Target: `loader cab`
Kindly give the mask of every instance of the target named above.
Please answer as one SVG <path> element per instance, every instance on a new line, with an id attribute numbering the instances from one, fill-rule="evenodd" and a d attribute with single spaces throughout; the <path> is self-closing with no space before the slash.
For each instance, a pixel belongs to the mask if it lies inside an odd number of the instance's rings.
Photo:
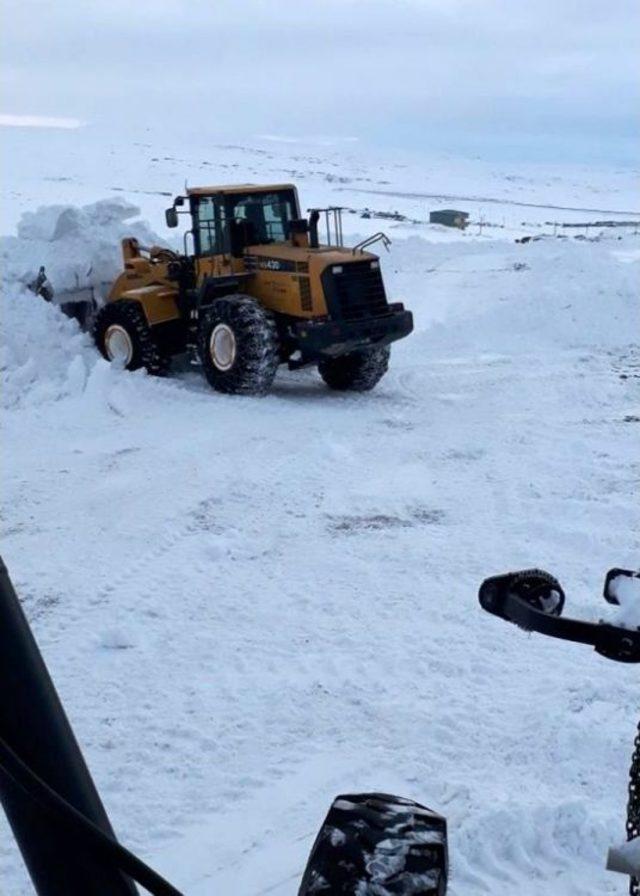
<path id="1" fill-rule="evenodd" d="M 191 215 L 195 257 L 207 257 L 223 255 L 241 257 L 246 247 L 254 245 L 265 245 L 298 240 L 307 232 L 302 225 L 296 188 L 291 185 L 282 185 L 259 187 L 252 185 L 244 185 L 239 187 L 227 188 L 222 187 L 194 188 L 188 191 L 189 210 Z M 178 214 L 175 202 L 173 209 L 167 210 L 167 225 L 176 227 Z"/>

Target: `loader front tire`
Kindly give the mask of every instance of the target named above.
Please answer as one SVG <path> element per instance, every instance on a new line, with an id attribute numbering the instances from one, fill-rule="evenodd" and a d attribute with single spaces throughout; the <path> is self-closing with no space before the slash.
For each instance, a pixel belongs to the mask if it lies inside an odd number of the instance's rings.
<path id="1" fill-rule="evenodd" d="M 234 294 L 217 299 L 201 318 L 198 337 L 198 350 L 205 377 L 214 390 L 228 394 L 263 395 L 268 392 L 273 382 L 280 360 L 279 341 L 275 318 L 250 296 Z"/>
<path id="2" fill-rule="evenodd" d="M 319 373 L 326 384 L 333 390 L 366 392 L 374 388 L 387 371 L 391 348 L 387 346 L 355 351 L 335 358 L 322 358 L 318 365 Z"/>
<path id="3" fill-rule="evenodd" d="M 152 375 L 164 375 L 170 366 L 170 356 L 159 348 L 142 310 L 136 301 L 120 300 L 105 304 L 97 313 L 92 330 L 94 340 L 97 347 L 106 360 L 119 364 L 129 371 L 144 368 Z"/>

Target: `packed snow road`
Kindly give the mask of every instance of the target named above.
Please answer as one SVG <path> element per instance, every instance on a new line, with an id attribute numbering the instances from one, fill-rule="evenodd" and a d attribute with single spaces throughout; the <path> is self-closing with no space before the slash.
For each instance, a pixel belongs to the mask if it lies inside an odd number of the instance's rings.
<path id="1" fill-rule="evenodd" d="M 375 788 L 404 794 L 433 806 L 449 818 L 453 895 L 624 893 L 626 881 L 603 871 L 607 845 L 622 839 L 627 767 L 637 712 L 637 673 L 602 660 L 583 648 L 528 636 L 481 613 L 475 595 L 486 574 L 539 564 L 559 576 L 568 594 L 568 609 L 594 618 L 607 611 L 598 594 L 607 567 L 637 565 L 638 514 L 632 496 L 638 424 L 631 401 L 637 370 L 629 343 L 637 329 L 637 262 L 622 262 L 620 252 L 632 243 L 430 244 L 415 238 L 397 241 L 384 269 L 391 293 L 415 311 L 416 334 L 393 348 L 390 373 L 372 394 L 347 396 L 329 392 L 314 372 L 282 373 L 266 399 L 233 398 L 211 393 L 195 370 L 161 380 L 110 368 L 59 311 L 12 287 L 5 287 L 5 400 L 3 450 L 4 555 L 119 836 L 188 893 L 293 894 L 315 830 L 335 792 Z M 4 832 L 0 848 L 3 893 L 30 893 L 16 850 Z"/>

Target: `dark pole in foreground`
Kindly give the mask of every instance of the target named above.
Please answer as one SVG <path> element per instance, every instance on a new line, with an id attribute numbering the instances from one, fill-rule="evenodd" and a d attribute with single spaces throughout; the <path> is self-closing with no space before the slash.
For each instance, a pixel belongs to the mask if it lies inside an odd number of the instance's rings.
<path id="1" fill-rule="evenodd" d="M 104 832 L 113 837 L 113 831 L 62 706 L 3 563 L 0 558 L 0 736 L 30 769 Z M 133 883 L 97 854 L 86 848 L 54 816 L 47 813 L 0 767 L 0 799 L 31 877 L 38 896 L 137 896 L 138 892 Z"/>

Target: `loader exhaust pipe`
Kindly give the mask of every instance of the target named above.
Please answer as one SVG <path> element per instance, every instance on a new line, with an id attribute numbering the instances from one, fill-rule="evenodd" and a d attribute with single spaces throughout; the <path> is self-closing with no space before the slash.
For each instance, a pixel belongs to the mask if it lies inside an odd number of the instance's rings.
<path id="1" fill-rule="evenodd" d="M 319 248 L 318 227 L 318 223 L 320 215 L 319 211 L 316 209 L 312 209 L 309 218 L 309 248 Z"/>

